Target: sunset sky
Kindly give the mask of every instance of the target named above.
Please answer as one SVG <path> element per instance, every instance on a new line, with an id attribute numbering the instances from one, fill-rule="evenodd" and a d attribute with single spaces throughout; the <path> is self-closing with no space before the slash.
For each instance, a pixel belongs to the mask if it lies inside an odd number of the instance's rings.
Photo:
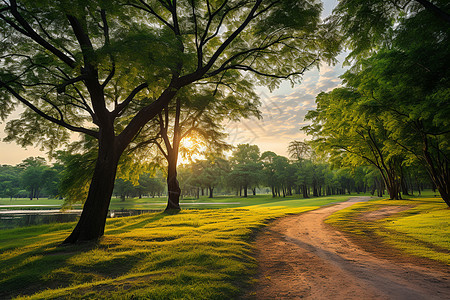
<path id="1" fill-rule="evenodd" d="M 334 66 L 323 65 L 319 70 L 314 69 L 305 73 L 302 84 L 292 88 L 288 82 L 281 85 L 279 89 L 272 92 L 263 87 L 258 87 L 258 92 L 262 104 L 261 109 L 263 120 L 249 119 L 236 123 L 225 124 L 226 130 L 230 135 L 227 141 L 234 145 L 245 143 L 256 144 L 260 147 L 261 152 L 270 150 L 280 155 L 287 155 L 287 147 L 290 141 L 297 140 L 305 140 L 305 135 L 299 130 L 304 124 L 304 117 L 307 111 L 315 108 L 315 96 L 322 91 L 328 91 L 338 86 L 342 82 L 338 77 L 345 71 L 342 67 L 344 55 L 338 57 L 339 62 Z M 0 164 L 9 164 L 14 165 L 19 163 L 24 159 L 31 156 L 39 156 L 46 157 L 46 153 L 39 151 L 39 147 L 29 147 L 25 149 L 13 143 L 7 143 L 0 141 Z M 324 0 L 323 16 L 329 15 L 333 7 L 337 4 L 338 0 Z M 4 123 L 0 123 L 0 140 L 4 137 Z"/>

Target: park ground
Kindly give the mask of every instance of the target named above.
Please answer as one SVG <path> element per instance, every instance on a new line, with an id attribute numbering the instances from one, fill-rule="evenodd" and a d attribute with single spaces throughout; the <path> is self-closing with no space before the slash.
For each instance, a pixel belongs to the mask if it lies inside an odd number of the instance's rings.
<path id="1" fill-rule="evenodd" d="M 217 202 L 240 202 L 228 208 L 201 210 L 187 209 L 173 215 L 157 212 L 132 217 L 108 219 L 105 235 L 99 242 L 65 247 L 57 247 L 73 227 L 74 223 L 42 225 L 0 231 L 0 298 L 26 298 L 37 299 L 60 298 L 109 298 L 113 299 L 132 298 L 167 299 L 225 299 L 236 298 L 245 294 L 258 284 L 258 264 L 255 248 L 255 240 L 272 220 L 290 214 L 302 213 L 347 200 L 349 196 L 308 199 L 282 198 L 276 199 L 262 196 L 254 198 L 217 198 Z M 395 255 L 390 259 L 415 258 L 417 265 L 426 261 L 427 267 L 445 269 L 449 263 L 448 209 L 441 200 L 429 194 L 402 201 L 376 200 L 354 205 L 331 216 L 327 221 L 364 247 L 375 238 L 380 248 L 392 250 Z M 366 246 L 368 252 L 375 250 Z"/>

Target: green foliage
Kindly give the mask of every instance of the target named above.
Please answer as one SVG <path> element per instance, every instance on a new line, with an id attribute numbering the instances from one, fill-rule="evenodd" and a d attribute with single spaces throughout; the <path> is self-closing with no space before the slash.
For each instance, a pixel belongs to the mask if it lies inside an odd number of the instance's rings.
<path id="1" fill-rule="evenodd" d="M 443 0 L 433 1 L 424 1 L 420 4 L 416 1 L 401 0 L 397 1 L 369 0 L 365 1 L 357 0 L 341 0 L 337 5 L 328 21 L 341 32 L 345 39 L 346 45 L 351 51 L 346 61 L 356 59 L 357 64 L 359 59 L 369 56 L 378 50 L 384 47 L 391 47 L 394 40 L 399 38 L 399 28 L 401 32 L 403 24 L 412 23 L 415 24 L 408 29 L 411 39 L 415 42 L 404 45 L 412 46 L 416 43 L 421 43 L 425 40 L 421 38 L 427 36 L 426 39 L 430 39 L 434 35 L 423 34 L 426 32 L 448 28 L 448 22 L 441 18 L 443 13 L 448 15 L 449 7 L 448 1 Z M 427 2 L 433 8 L 424 6 L 423 2 Z"/>
<path id="2" fill-rule="evenodd" d="M 23 169 L 17 166 L 2 165 L 0 168 L 0 197 L 9 198 L 11 199 L 16 196 L 19 192 L 21 188 L 20 181 L 20 177 Z"/>
<path id="3" fill-rule="evenodd" d="M 83 203 L 86 199 L 89 187 L 89 183 L 92 177 L 93 169 L 94 171 L 96 152 L 90 151 L 83 154 L 72 154 L 68 152 L 58 152 L 58 161 L 65 166 L 63 171 L 60 185 L 61 196 L 65 199 L 65 207 L 70 208 L 75 203 Z"/>
<path id="4" fill-rule="evenodd" d="M 247 196 L 247 189 L 253 187 L 257 186 L 261 182 L 262 174 L 262 165 L 260 161 L 260 151 L 258 145 L 243 144 L 239 144 L 233 152 L 230 161 L 232 165 L 232 169 L 228 176 L 229 185 L 235 188 L 244 190 L 244 195 Z"/>
<path id="5" fill-rule="evenodd" d="M 59 193 L 58 188 L 62 166 L 56 164 L 52 166 L 48 166 L 44 158 L 40 157 L 29 157 L 17 166 L 12 166 L 4 165 L 0 167 L 0 197 L 9 197 L 10 199 L 18 197 L 28 197 L 30 200 L 37 199 L 42 196 L 51 197 L 56 197 Z"/>

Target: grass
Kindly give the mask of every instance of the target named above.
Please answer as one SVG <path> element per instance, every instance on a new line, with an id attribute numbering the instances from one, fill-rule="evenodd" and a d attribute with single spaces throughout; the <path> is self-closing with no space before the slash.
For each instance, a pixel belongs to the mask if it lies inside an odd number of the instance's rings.
<path id="1" fill-rule="evenodd" d="M 41 206 L 50 205 L 56 205 L 60 207 L 63 203 L 63 200 L 57 199 L 51 199 L 43 198 L 31 200 L 28 198 L 21 198 L 17 199 L 15 198 L 11 200 L 12 199 L 6 198 L 0 198 L 0 205 L 43 205 Z M 19 208 L 15 208 L 13 209 L 17 209 Z"/>
<path id="2" fill-rule="evenodd" d="M 449 209 L 442 199 L 429 193 L 421 197 L 412 197 L 406 200 L 377 200 L 364 203 L 359 203 L 338 212 L 329 217 L 326 222 L 347 233 L 370 247 L 377 247 L 377 251 L 383 248 L 392 248 L 402 256 L 410 256 L 429 259 L 442 263 L 450 264 L 450 230 Z M 406 206 L 404 211 L 398 212 L 378 220 L 366 220 L 362 217 L 369 212 L 392 206 Z"/>
<path id="3" fill-rule="evenodd" d="M 333 202 L 347 200 L 347 196 L 310 199 L 279 199 L 270 201 L 263 197 L 257 197 L 252 200 L 239 200 L 242 206 L 237 208 L 202 210 L 184 210 L 174 215 L 165 214 L 160 212 L 131 217 L 111 219 L 107 221 L 105 236 L 97 243 L 63 247 L 57 245 L 68 235 L 75 223 L 40 225 L 0 231 L 0 298 L 39 299 L 65 298 L 78 299 L 100 298 L 117 299 L 228 299 L 237 297 L 249 284 L 248 280 L 255 271 L 255 261 L 251 254 L 252 249 L 251 242 L 255 230 L 267 224 L 268 220 L 289 214 L 308 211 Z"/>
<path id="4" fill-rule="evenodd" d="M 273 198 L 270 194 L 250 196 L 246 198 L 231 196 L 217 196 L 213 198 L 208 198 L 203 196 L 199 199 L 181 199 L 182 209 L 200 209 L 244 207 L 248 206 L 261 205 L 273 206 L 277 203 L 282 203 L 282 206 L 289 206 L 289 201 L 294 201 L 291 206 L 295 206 L 299 203 L 296 201 L 305 201 L 301 203 L 311 202 L 317 205 L 318 201 L 329 201 L 325 199 L 331 198 L 335 199 L 348 198 L 348 195 L 344 196 L 333 196 L 317 198 L 299 199 L 297 195 L 283 198 Z M 127 198 L 124 202 L 117 198 L 112 198 L 109 208 L 113 210 L 131 209 L 136 210 L 163 210 L 166 206 L 167 196 L 152 198 Z M 62 206 L 64 200 L 42 198 L 38 200 L 20 199 L 11 199 L 0 198 L 0 205 L 33 205 L 33 207 L 19 207 L 1 208 L 4 209 L 50 209 L 45 205 L 53 205 Z M 74 208 L 82 208 L 78 203 Z M 49 207 L 53 209 L 58 207 Z M 324 199 L 324 200 L 316 200 L 318 199 Z"/>

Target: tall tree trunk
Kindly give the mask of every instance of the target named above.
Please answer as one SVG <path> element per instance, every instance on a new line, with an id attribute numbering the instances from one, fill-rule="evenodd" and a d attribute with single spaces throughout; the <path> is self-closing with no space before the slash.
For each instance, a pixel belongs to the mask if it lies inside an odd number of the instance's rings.
<path id="1" fill-rule="evenodd" d="M 304 183 L 302 186 L 303 198 L 309 198 L 308 193 L 307 187 Z"/>
<path id="2" fill-rule="evenodd" d="M 168 185 L 168 202 L 165 211 L 176 210 L 180 210 L 180 205 L 179 203 L 181 191 L 177 177 L 177 170 L 176 166 L 177 162 L 177 157 L 173 155 L 169 155 L 168 164 L 167 187 Z"/>
<path id="3" fill-rule="evenodd" d="M 209 187 L 209 198 L 213 198 L 213 193 L 214 187 Z"/>
<path id="4" fill-rule="evenodd" d="M 393 200 L 398 200 L 401 198 L 399 194 L 400 192 L 400 185 L 399 183 L 394 176 L 389 175 L 388 178 L 388 180 L 385 184 L 387 190 L 390 198 L 388 199 Z"/>
<path id="5" fill-rule="evenodd" d="M 64 240 L 63 244 L 71 244 L 82 241 L 96 240 L 104 235 L 104 230 L 109 206 L 113 190 L 117 167 L 121 152 L 116 149 L 114 142 L 114 138 L 108 137 L 99 142 L 98 156 L 94 172 L 86 201 L 84 205 L 82 213 L 78 222 L 75 228 L 69 236 Z"/>
<path id="6" fill-rule="evenodd" d="M 313 195 L 314 197 L 318 197 L 318 193 L 316 184 L 314 184 L 313 187 Z"/>
<path id="7" fill-rule="evenodd" d="M 248 187 L 246 186 L 245 185 L 243 189 L 244 191 L 244 197 L 246 198 L 248 196 L 247 191 Z"/>
<path id="8" fill-rule="evenodd" d="M 402 193 L 404 195 L 409 195 L 407 183 L 407 180 L 406 175 L 403 169 L 404 168 L 400 166 L 400 181 Z"/>
<path id="9" fill-rule="evenodd" d="M 440 163 L 436 163 L 432 155 L 429 151 L 428 141 L 426 137 L 423 140 L 424 145 L 422 150 L 424 158 L 426 164 L 426 168 L 429 174 L 433 184 L 433 191 L 437 188 L 442 198 L 446 204 L 450 207 L 450 177 L 449 166 L 448 161 L 442 159 Z"/>

